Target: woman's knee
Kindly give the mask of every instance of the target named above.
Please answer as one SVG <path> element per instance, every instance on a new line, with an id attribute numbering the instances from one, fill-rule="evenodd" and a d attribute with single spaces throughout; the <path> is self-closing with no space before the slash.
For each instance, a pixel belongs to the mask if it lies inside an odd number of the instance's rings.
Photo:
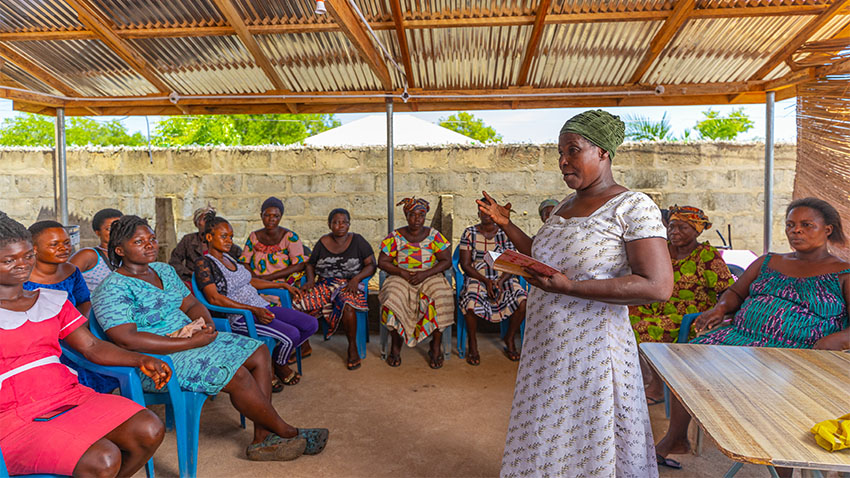
<path id="1" fill-rule="evenodd" d="M 159 447 L 165 435 L 165 428 L 158 416 L 148 409 L 144 409 L 132 417 L 134 424 L 134 430 L 137 443 L 146 449 L 155 449 Z"/>
<path id="2" fill-rule="evenodd" d="M 121 451 L 117 445 L 106 438 L 102 438 L 89 447 L 80 459 L 74 469 L 73 476 L 81 476 L 101 478 L 111 478 L 117 476 L 122 463 L 122 458 Z"/>

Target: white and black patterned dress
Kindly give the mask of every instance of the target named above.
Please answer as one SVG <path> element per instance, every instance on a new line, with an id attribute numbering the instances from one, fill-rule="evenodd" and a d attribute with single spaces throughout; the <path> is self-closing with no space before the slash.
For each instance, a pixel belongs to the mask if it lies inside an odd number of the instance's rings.
<path id="1" fill-rule="evenodd" d="M 502 477 L 545 476 L 574 477 L 656 477 L 657 473 L 653 440 L 638 361 L 638 354 L 626 307 L 532 289 L 528 299 L 526 331 L 501 470 Z M 627 242 L 650 237 L 667 237 L 658 208 L 645 194 L 629 191 L 614 197 L 589 216 L 565 219 L 553 214 L 540 230 L 532 243 L 532 256 L 555 267 L 572 280 L 608 279 L 630 274 L 625 248 Z"/>

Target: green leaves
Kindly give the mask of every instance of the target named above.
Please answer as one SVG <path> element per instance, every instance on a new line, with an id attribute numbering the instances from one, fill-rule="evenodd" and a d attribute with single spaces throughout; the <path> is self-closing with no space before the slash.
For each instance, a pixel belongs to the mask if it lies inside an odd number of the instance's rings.
<path id="1" fill-rule="evenodd" d="M 130 135 L 119 120 L 101 121 L 83 117 L 67 117 L 66 122 L 66 145 L 73 146 L 95 145 L 100 146 L 115 146 L 122 145 L 135 146 L 148 144 L 146 140 L 140 133 Z M 0 145 L 9 146 L 42 146 L 53 147 L 55 140 L 55 118 L 47 116 L 25 113 L 18 116 L 7 118 L 0 125 Z"/>
<path id="2" fill-rule="evenodd" d="M 335 127 L 341 124 L 332 114 L 271 114 L 269 115 L 211 115 L 166 117 L 157 124 L 152 140 L 154 145 L 167 147 L 193 145 L 224 145 L 231 146 L 246 145 L 289 144 L 301 142 L 308 137 Z"/>
<path id="3" fill-rule="evenodd" d="M 713 110 L 709 109 L 703 112 L 705 119 L 696 123 L 695 129 L 699 132 L 701 137 L 716 140 L 734 140 L 739 134 L 747 131 L 753 128 L 754 124 L 744 112 L 742 108 L 734 111 L 725 117 L 720 117 L 719 112 Z"/>
<path id="4" fill-rule="evenodd" d="M 626 121 L 626 129 L 625 134 L 626 138 L 635 141 L 673 141 L 674 139 L 671 133 L 672 127 L 669 121 L 666 117 L 666 111 L 660 121 L 651 121 L 648 117 L 638 116 L 627 116 Z"/>
<path id="5" fill-rule="evenodd" d="M 454 115 L 439 120 L 439 125 L 484 143 L 502 143 L 502 136 L 496 132 L 493 128 L 486 125 L 482 119 L 476 117 L 470 113 L 462 111 Z"/>

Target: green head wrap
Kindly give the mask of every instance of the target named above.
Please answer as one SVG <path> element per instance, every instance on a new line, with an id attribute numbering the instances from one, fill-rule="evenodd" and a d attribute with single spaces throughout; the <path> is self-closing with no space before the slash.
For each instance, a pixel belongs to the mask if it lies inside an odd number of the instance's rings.
<path id="1" fill-rule="evenodd" d="M 597 146 L 609 153 L 609 157 L 613 160 L 618 146 L 622 144 L 625 138 L 625 125 L 619 117 L 602 110 L 588 110 L 573 117 L 566 122 L 561 129 L 559 135 L 570 133 L 578 134 Z"/>

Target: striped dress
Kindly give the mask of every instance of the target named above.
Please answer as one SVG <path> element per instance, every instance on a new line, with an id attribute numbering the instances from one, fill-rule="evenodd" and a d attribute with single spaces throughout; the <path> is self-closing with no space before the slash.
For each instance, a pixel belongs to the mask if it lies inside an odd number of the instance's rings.
<path id="1" fill-rule="evenodd" d="M 749 287 L 749 294 L 730 324 L 695 339 L 690 343 L 721 345 L 791 348 L 812 348 L 820 338 L 840 331 L 848 326 L 848 318 L 839 275 L 850 273 L 850 269 L 834 273 L 802 278 L 790 277 L 768 267 L 772 254 L 767 254 L 758 276 Z"/>

